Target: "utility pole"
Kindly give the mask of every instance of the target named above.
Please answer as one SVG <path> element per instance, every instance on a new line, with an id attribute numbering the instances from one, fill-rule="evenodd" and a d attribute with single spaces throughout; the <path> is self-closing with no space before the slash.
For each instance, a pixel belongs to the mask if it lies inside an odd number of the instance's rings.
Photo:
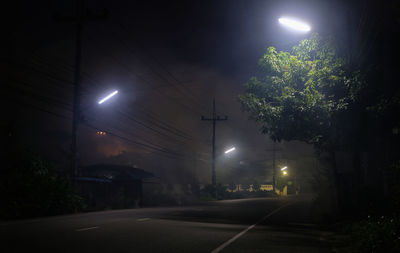
<path id="1" fill-rule="evenodd" d="M 274 140 L 273 143 L 272 149 L 267 149 L 268 152 L 272 151 L 272 182 L 273 190 L 275 193 L 276 185 L 276 153 L 279 149 L 276 148 L 276 143 Z"/>
<path id="2" fill-rule="evenodd" d="M 222 117 L 216 115 L 216 110 L 215 101 L 215 97 L 213 100 L 213 113 L 212 118 L 206 118 L 203 116 L 201 116 L 201 120 L 212 121 L 213 126 L 212 145 L 212 181 L 211 179 L 215 192 L 215 197 L 217 197 L 216 184 L 216 180 L 215 161 L 215 157 L 216 157 L 215 153 L 215 149 L 216 131 L 216 122 L 219 121 L 227 120 L 228 118 L 226 115 L 224 118 L 220 118 Z"/>
<path id="3" fill-rule="evenodd" d="M 276 190 L 276 162 L 276 146 L 275 146 L 276 144 L 274 140 L 273 145 L 272 153 L 273 155 L 273 162 L 272 160 L 273 164 L 273 191 L 275 194 Z"/>
<path id="4" fill-rule="evenodd" d="M 84 10 L 85 4 L 85 0 L 76 0 L 76 15 L 74 16 L 60 17 L 62 16 L 56 16 L 56 20 L 60 22 L 72 22 L 76 24 L 75 46 L 74 73 L 73 108 L 72 132 L 71 145 L 71 177 L 72 181 L 75 186 L 77 185 L 77 178 L 79 174 L 78 167 L 77 144 L 77 136 L 78 128 L 81 117 L 81 106 L 80 102 L 81 94 L 81 69 L 82 47 L 82 35 L 83 27 L 86 22 L 90 20 L 98 20 L 105 19 L 106 13 L 99 15 L 95 15 L 89 12 L 89 10 Z"/>

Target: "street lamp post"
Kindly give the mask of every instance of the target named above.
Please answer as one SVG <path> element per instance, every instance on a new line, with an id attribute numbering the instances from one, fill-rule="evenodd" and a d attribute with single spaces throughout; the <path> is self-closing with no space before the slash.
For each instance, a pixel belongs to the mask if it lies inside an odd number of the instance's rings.
<path id="1" fill-rule="evenodd" d="M 79 175 L 79 169 L 77 155 L 77 133 L 78 127 L 81 121 L 82 115 L 83 110 L 79 109 L 78 112 L 74 117 L 73 124 L 72 153 L 73 157 L 72 160 L 72 164 L 73 172 L 72 170 L 73 183 L 76 187 L 77 183 L 77 179 Z M 118 93 L 118 90 L 116 90 L 111 93 L 98 101 L 98 104 L 102 104 Z M 105 135 L 105 132 L 98 132 L 99 135 Z M 93 106 L 89 106 L 90 109 Z M 84 109 L 87 110 L 88 108 Z"/>

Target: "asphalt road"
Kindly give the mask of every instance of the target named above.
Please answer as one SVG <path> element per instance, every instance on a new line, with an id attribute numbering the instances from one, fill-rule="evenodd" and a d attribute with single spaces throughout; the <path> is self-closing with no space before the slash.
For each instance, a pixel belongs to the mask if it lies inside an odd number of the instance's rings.
<path id="1" fill-rule="evenodd" d="M 11 222 L 0 223 L 0 252 L 128 252 L 203 252 L 207 253 L 230 252 L 331 252 L 329 245 L 323 238 L 326 232 L 320 230 L 314 224 L 309 202 L 302 200 L 287 198 L 282 199 L 272 198 L 259 198 L 255 199 L 234 200 L 213 202 L 199 206 L 163 208 L 149 208 L 107 211 Z"/>

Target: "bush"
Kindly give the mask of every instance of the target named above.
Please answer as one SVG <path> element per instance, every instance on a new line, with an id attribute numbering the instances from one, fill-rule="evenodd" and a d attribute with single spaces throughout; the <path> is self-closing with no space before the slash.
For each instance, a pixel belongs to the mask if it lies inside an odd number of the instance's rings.
<path id="1" fill-rule="evenodd" d="M 379 218 L 375 218 L 369 217 L 365 220 L 353 223 L 346 228 L 344 232 L 350 234 L 350 245 L 349 252 L 373 252 L 377 253 L 382 252 L 400 252 L 400 216 L 394 216 L 388 217 L 382 216 Z"/>
<path id="2" fill-rule="evenodd" d="M 227 191 L 227 187 L 220 184 L 218 184 L 216 188 L 218 200 L 229 199 L 240 199 L 244 198 L 265 197 L 270 197 L 277 196 L 276 193 L 263 191 L 245 191 L 229 192 Z M 200 199 L 205 201 L 209 201 L 216 200 L 215 195 L 215 189 L 213 185 L 209 184 L 204 187 L 200 192 Z"/>
<path id="3" fill-rule="evenodd" d="M 7 219 L 14 218 L 23 218 L 53 215 L 69 213 L 82 210 L 84 207 L 83 200 L 76 192 L 71 184 L 66 180 L 58 176 L 54 166 L 39 156 L 28 152 L 15 153 L 12 159 L 12 166 L 2 172 L 0 180 L 0 196 L 2 200 L 2 206 L 0 210 L 0 216 Z"/>

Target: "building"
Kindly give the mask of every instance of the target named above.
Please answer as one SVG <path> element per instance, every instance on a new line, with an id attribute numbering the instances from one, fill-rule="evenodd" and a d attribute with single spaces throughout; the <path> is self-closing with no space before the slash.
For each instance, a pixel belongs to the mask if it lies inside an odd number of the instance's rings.
<path id="1" fill-rule="evenodd" d="M 81 174 L 78 178 L 78 187 L 81 195 L 84 199 L 87 205 L 89 210 L 125 208 L 131 208 L 140 207 L 143 202 L 143 181 L 154 177 L 153 174 L 140 169 L 129 166 L 125 166 L 109 164 L 98 164 L 81 168 Z"/>

